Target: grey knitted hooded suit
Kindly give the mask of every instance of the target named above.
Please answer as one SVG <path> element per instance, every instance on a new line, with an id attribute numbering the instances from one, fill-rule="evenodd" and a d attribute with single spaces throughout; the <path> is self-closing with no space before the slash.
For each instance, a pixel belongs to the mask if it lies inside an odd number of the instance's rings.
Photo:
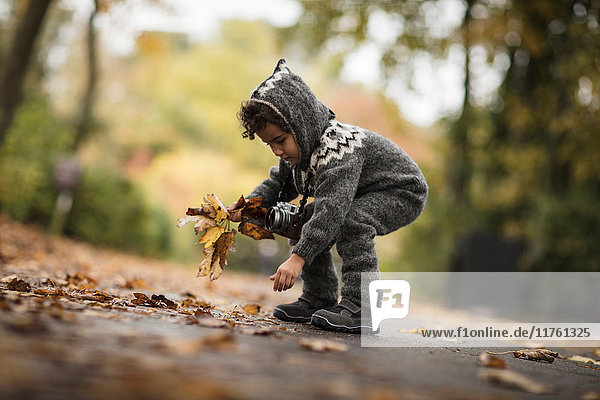
<path id="1" fill-rule="evenodd" d="M 271 207 L 278 201 L 278 193 L 283 192 L 283 201 L 291 201 L 306 190 L 314 200 L 309 206 L 312 216 L 303 226 L 301 237 L 294 245 L 292 252 L 302 257 L 305 261 L 301 276 L 304 282 L 303 295 L 328 302 L 338 298 L 338 281 L 332 262 L 331 247 L 335 244 L 342 261 L 342 297 L 361 304 L 361 272 L 378 273 L 378 260 L 374 246 L 374 236 L 387 234 L 413 222 L 421 213 L 425 205 L 428 189 L 425 178 L 414 161 L 398 146 L 386 138 L 368 130 L 338 122 L 330 109 L 318 100 L 302 79 L 291 71 L 283 58 L 278 63 L 273 73 L 252 92 L 250 100 L 268 105 L 286 121 L 300 151 L 300 161 L 294 165 L 282 160 L 270 170 L 270 177 L 258 185 L 248 197 L 263 196 L 263 207 Z M 294 184 L 284 185 L 290 173 Z"/>

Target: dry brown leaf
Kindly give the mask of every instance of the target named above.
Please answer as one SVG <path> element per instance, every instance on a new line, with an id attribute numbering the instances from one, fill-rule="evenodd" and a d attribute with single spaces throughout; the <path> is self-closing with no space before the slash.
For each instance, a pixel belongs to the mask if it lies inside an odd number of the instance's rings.
<path id="1" fill-rule="evenodd" d="M 489 353 L 483 352 L 478 357 L 478 361 L 480 365 L 491 368 L 495 368 L 502 369 L 506 368 L 506 364 L 505 360 L 488 354 Z"/>
<path id="2" fill-rule="evenodd" d="M 230 212 L 232 214 L 236 213 L 240 211 L 245 207 L 246 203 L 246 201 L 243 195 L 241 195 L 241 196 L 236 203 L 233 208 Z"/>
<path id="3" fill-rule="evenodd" d="M 100 291 L 81 290 L 80 292 L 73 294 L 80 299 L 85 300 L 107 303 L 111 301 L 117 297 Z"/>
<path id="4" fill-rule="evenodd" d="M 245 312 L 251 315 L 258 315 L 260 311 L 261 307 L 260 305 L 256 304 L 247 304 L 242 307 Z"/>
<path id="5" fill-rule="evenodd" d="M 600 357 L 600 348 L 595 348 L 594 350 L 594 354 L 596 357 Z"/>
<path id="6" fill-rule="evenodd" d="M 267 213 L 267 209 L 261 206 L 262 202 L 262 197 L 258 197 L 254 198 L 246 199 L 246 204 L 242 212 L 242 218 L 247 217 L 245 218 L 254 222 L 264 221 Z"/>
<path id="7" fill-rule="evenodd" d="M 56 288 L 52 290 L 44 289 L 35 289 L 34 292 L 36 294 L 51 297 L 61 297 L 66 295 L 66 292 L 59 288 Z"/>
<path id="8" fill-rule="evenodd" d="M 163 295 L 162 294 L 158 295 L 157 294 L 153 294 L 150 300 L 154 303 L 154 307 L 172 309 L 177 309 L 178 307 L 177 303 L 167 298 Z"/>
<path id="9" fill-rule="evenodd" d="M 96 279 L 90 277 L 83 274 L 77 271 L 74 275 L 67 274 L 65 279 L 69 287 L 74 288 L 81 290 L 89 290 L 93 289 L 97 286 L 98 282 Z"/>
<path id="10" fill-rule="evenodd" d="M 201 263 L 200 263 L 198 272 L 197 277 L 201 277 L 209 275 L 210 272 L 212 267 L 213 261 L 213 256 L 215 249 L 214 247 L 205 247 L 204 252 L 203 250 L 204 256 L 204 258 Z"/>
<path id="11" fill-rule="evenodd" d="M 221 234 L 214 244 L 214 247 L 205 247 L 204 252 L 205 257 L 199 267 L 199 271 L 197 277 L 206 276 L 208 275 L 211 281 L 218 279 L 222 275 L 224 266 L 227 264 L 227 256 L 230 251 L 234 251 L 235 235 L 237 231 L 233 230 L 230 232 L 225 232 Z"/>
<path id="12" fill-rule="evenodd" d="M 215 218 L 216 222 L 218 223 L 228 218 L 228 214 L 227 209 L 225 206 L 215 194 L 208 194 L 204 199 L 212 206 L 216 213 Z"/>
<path id="13" fill-rule="evenodd" d="M 510 370 L 494 369 L 480 369 L 478 372 L 478 377 L 503 385 L 519 389 L 530 393 L 539 394 L 549 393 L 553 390 L 547 386 L 515 372 Z"/>
<path id="14" fill-rule="evenodd" d="M 299 340 L 299 344 L 302 348 L 317 352 L 324 352 L 329 351 L 340 352 L 344 352 L 348 350 L 348 346 L 346 344 L 334 341 L 323 339 L 307 338 L 303 338 Z"/>
<path id="15" fill-rule="evenodd" d="M 243 220 L 238 227 L 239 232 L 256 240 L 267 239 L 275 239 L 274 235 L 269 231 L 265 228 L 252 223 L 247 220 Z"/>
<path id="16" fill-rule="evenodd" d="M 547 349 L 521 349 L 523 350 L 513 351 L 514 357 L 519 358 L 524 357 L 530 360 L 539 361 L 547 361 L 548 363 L 552 363 L 555 357 L 558 357 L 558 353 Z"/>
<path id="17" fill-rule="evenodd" d="M 19 278 L 15 277 L 10 282 L 9 281 L 7 286 L 8 290 L 23 292 L 27 292 L 31 291 L 31 285 L 23 280 Z"/>
<path id="18" fill-rule="evenodd" d="M 198 216 L 198 220 L 194 226 L 194 230 L 196 234 L 197 234 L 210 228 L 216 226 L 217 222 L 215 220 L 205 216 Z"/>
<path id="19" fill-rule="evenodd" d="M 190 208 L 186 211 L 186 215 L 191 216 L 205 216 L 210 218 L 215 219 L 217 214 L 216 213 L 215 209 L 209 204 L 204 204 L 200 207 L 196 208 Z"/>

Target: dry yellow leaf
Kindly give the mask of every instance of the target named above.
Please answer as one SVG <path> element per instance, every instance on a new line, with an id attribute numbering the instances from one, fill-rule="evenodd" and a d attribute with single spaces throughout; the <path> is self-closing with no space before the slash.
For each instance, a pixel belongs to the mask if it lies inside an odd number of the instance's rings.
<path id="1" fill-rule="evenodd" d="M 199 243 L 204 243 L 205 245 L 205 249 L 214 245 L 214 244 L 225 231 L 225 228 L 220 226 L 213 226 L 208 229 L 204 235 L 200 238 Z"/>
<path id="2" fill-rule="evenodd" d="M 203 199 L 206 201 L 212 206 L 216 213 L 215 219 L 217 223 L 218 223 L 228 218 L 228 214 L 227 209 L 225 206 L 215 194 L 209 194 Z"/>
<path id="3" fill-rule="evenodd" d="M 257 304 L 247 304 L 242 307 L 245 312 L 251 315 L 256 315 L 260 312 L 261 306 Z"/>
<path id="4" fill-rule="evenodd" d="M 212 235 L 211 231 L 215 228 L 221 228 L 219 237 L 212 242 L 210 246 L 206 245 L 204 251 L 205 258 L 201 263 L 199 267 L 198 277 L 204 276 L 208 275 L 211 281 L 217 279 L 222 275 L 224 266 L 227 264 L 227 259 L 228 252 L 234 250 L 235 235 L 237 231 L 223 232 L 225 228 L 217 227 L 211 227 L 204 236 L 210 233 Z M 215 234 L 218 232 L 214 229 Z"/>

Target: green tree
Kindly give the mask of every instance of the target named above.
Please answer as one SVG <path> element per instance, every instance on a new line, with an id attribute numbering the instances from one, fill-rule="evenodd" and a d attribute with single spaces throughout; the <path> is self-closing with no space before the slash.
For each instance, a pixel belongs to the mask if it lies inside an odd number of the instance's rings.
<path id="1" fill-rule="evenodd" d="M 600 113 L 598 52 L 600 4 L 596 1 L 550 2 L 541 0 L 509 2 L 470 0 L 455 2 L 428 0 L 403 0 L 383 2 L 350 2 L 340 1 L 302 1 L 304 15 L 288 35 L 290 40 L 308 45 L 312 51 L 339 49 L 333 56 L 340 60 L 360 43 L 370 40 L 369 26 L 384 17 L 396 25 L 395 39 L 384 42 L 381 60 L 388 81 L 400 76 L 410 79 L 416 55 L 425 53 L 436 59 L 446 57 L 450 48 L 461 48 L 464 55 L 464 101 L 459 116 L 449 116 L 443 154 L 446 160 L 443 171 L 437 171 L 444 179 L 433 178 L 432 197 L 427 212 L 435 214 L 438 224 L 428 224 L 430 230 L 415 230 L 417 236 L 426 237 L 434 228 L 446 235 L 430 245 L 450 251 L 447 240 L 469 230 L 483 229 L 499 236 L 518 237 L 529 246 L 523 268 L 562 270 L 599 270 L 598 254 L 593 243 L 598 243 L 598 234 L 592 229 L 600 224 L 592 206 L 580 207 L 583 203 L 597 204 L 599 199 L 597 158 L 600 151 L 598 136 L 594 134 Z M 478 99 L 476 89 L 485 72 L 492 70 L 501 76 L 501 86 L 488 100 Z M 461 21 L 446 25 L 441 15 L 448 4 L 459 4 L 463 11 Z"/>

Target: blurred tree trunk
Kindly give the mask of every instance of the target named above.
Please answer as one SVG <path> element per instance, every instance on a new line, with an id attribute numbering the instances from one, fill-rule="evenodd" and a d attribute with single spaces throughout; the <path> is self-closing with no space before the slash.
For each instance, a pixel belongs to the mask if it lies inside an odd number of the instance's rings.
<path id="1" fill-rule="evenodd" d="M 88 20 L 87 43 L 87 60 L 88 72 L 86 88 L 82 99 L 81 106 L 77 120 L 73 149 L 76 151 L 89 134 L 93 124 L 93 105 L 96 93 L 96 89 L 98 77 L 97 56 L 96 31 L 94 25 L 95 19 L 99 11 L 99 7 L 98 0 L 94 0 L 94 8 Z"/>
<path id="2" fill-rule="evenodd" d="M 4 67 L 0 73 L 0 146 L 4 143 L 7 131 L 12 122 L 16 108 L 21 100 L 22 88 L 27 69 L 33 50 L 34 42 L 40 31 L 44 18 L 52 0 L 37 0 L 29 2 L 27 9 L 23 18 L 19 24 L 14 35 L 10 49 L 5 58 Z"/>
<path id="3" fill-rule="evenodd" d="M 472 167 L 469 159 L 470 148 L 468 131 L 473 119 L 472 110 L 470 103 L 470 59 L 471 37 L 470 30 L 471 14 L 471 10 L 476 0 L 467 0 L 465 12 L 461 26 L 462 41 L 464 48 L 465 55 L 464 64 L 464 74 L 463 93 L 464 97 L 461 115 L 455 123 L 449 133 L 451 150 L 449 156 L 448 167 L 450 190 L 451 196 L 453 201 L 458 204 L 468 204 L 469 200 L 468 191 Z"/>
<path id="4" fill-rule="evenodd" d="M 95 0 L 93 9 L 88 20 L 87 35 L 87 82 L 81 102 L 81 107 L 76 118 L 75 134 L 72 146 L 73 155 L 68 157 L 57 164 L 56 179 L 59 193 L 49 229 L 51 233 L 58 234 L 63 232 L 72 209 L 74 194 L 79 182 L 81 167 L 75 155 L 78 149 L 92 131 L 94 123 L 93 109 L 98 77 L 97 56 L 97 39 L 94 25 L 96 17 L 99 11 L 99 1 Z M 69 178 L 67 179 L 57 179 L 60 170 L 67 171 L 61 175 Z"/>

